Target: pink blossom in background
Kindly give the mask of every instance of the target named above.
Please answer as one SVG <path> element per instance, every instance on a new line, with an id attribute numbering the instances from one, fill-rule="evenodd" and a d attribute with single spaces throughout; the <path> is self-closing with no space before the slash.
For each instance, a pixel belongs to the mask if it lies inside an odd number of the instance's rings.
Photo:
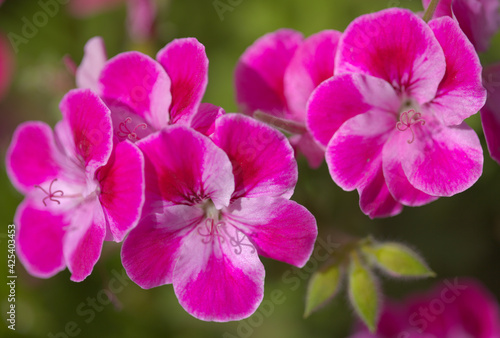
<path id="1" fill-rule="evenodd" d="M 76 72 L 76 83 L 81 88 L 90 88 L 100 95 L 111 109 L 115 136 L 120 140 L 127 139 L 134 142 L 171 124 L 184 124 L 204 133 L 212 129 L 216 118 L 224 113 L 223 109 L 207 103 L 201 103 L 208 81 L 208 61 L 204 46 L 194 38 L 177 39 L 166 45 L 157 55 L 157 61 L 139 52 L 125 52 L 107 60 L 104 43 L 101 37 L 94 37 L 86 43 L 84 57 Z"/>
<path id="2" fill-rule="evenodd" d="M 296 150 L 304 154 L 308 160 L 311 167 L 316 168 L 322 163 L 324 156 L 324 149 L 314 141 L 305 125 L 306 115 L 306 104 L 312 91 L 323 81 L 334 75 L 334 58 L 341 33 L 333 30 L 326 30 L 311 36 L 304 40 L 301 33 L 290 29 L 281 29 L 275 32 L 267 34 L 260 38 L 244 52 L 237 64 L 235 72 L 236 99 L 244 113 L 250 115 L 257 111 L 261 111 L 299 126 L 303 130 L 291 136 L 290 141 Z"/>
<path id="3" fill-rule="evenodd" d="M 11 82 L 13 66 L 14 66 L 14 60 L 12 50 L 10 45 L 5 36 L 0 33 L 0 100 L 5 95 Z"/>
<path id="4" fill-rule="evenodd" d="M 500 314 L 497 300 L 480 284 L 474 280 L 454 278 L 442 282 L 431 291 L 423 294 L 413 296 L 400 304 L 394 303 L 385 306 L 380 319 L 376 333 L 371 334 L 365 326 L 359 323 L 357 331 L 351 338 L 463 338 L 469 337 L 480 338 L 495 338 L 500 336 Z"/>
<path id="5" fill-rule="evenodd" d="M 54 131 L 45 123 L 32 121 L 21 124 L 16 130 L 7 153 L 6 164 L 8 175 L 13 184 L 26 197 L 15 214 L 15 223 L 18 227 L 16 240 L 18 257 L 30 274 L 47 279 L 68 267 L 73 281 L 83 281 L 92 271 L 93 267 L 99 258 L 104 240 L 122 241 L 126 234 L 138 223 L 144 201 L 144 161 L 141 151 L 129 141 L 113 145 L 113 138 L 110 111 L 98 97 L 89 90 L 73 90 L 66 95 L 59 106 L 64 117 L 55 127 Z"/>
<path id="6" fill-rule="evenodd" d="M 491 157 L 500 164 L 500 63 L 495 64 L 485 68 L 483 74 L 483 83 L 488 92 L 487 100 L 485 105 L 481 110 L 481 117 L 483 129 Z"/>
<path id="7" fill-rule="evenodd" d="M 301 267 L 306 263 L 312 252 L 317 233 L 316 223 L 312 214 L 303 207 L 290 199 L 297 181 L 297 167 L 291 146 L 283 134 L 260 122 L 239 114 L 230 114 L 217 118 L 211 139 L 185 126 L 170 126 L 137 142 L 146 159 L 146 207 L 140 224 L 129 234 L 122 248 L 122 263 L 129 277 L 141 287 L 147 289 L 171 283 L 181 306 L 196 318 L 208 321 L 223 321 L 238 320 L 248 317 L 256 310 L 263 298 L 265 272 L 258 256 L 262 255 Z"/>
<path id="8" fill-rule="evenodd" d="M 478 52 L 483 52 L 488 49 L 492 38 L 500 29 L 500 11 L 499 13 L 500 4 L 499 0 L 441 0 L 438 4 L 434 18 L 445 16 L 449 16 L 457 20 L 461 28 L 472 43 Z M 424 8 L 427 8 L 432 0 L 422 0 Z"/>
<path id="9" fill-rule="evenodd" d="M 326 160 L 333 180 L 344 190 L 359 190 L 361 210 L 371 217 L 384 217 L 398 214 L 404 206 L 421 206 L 442 196 L 451 196 L 465 190 L 474 184 L 482 172 L 483 158 L 481 145 L 475 132 L 462 121 L 474 114 L 484 105 L 486 93 L 481 83 L 481 66 L 475 50 L 455 21 L 447 17 L 431 20 L 428 25 L 420 18 L 408 10 L 394 8 L 359 17 L 350 24 L 340 40 L 335 63 L 335 76 L 321 84 L 313 93 L 308 104 L 308 126 L 316 140 L 326 148 Z"/>
<path id="10" fill-rule="evenodd" d="M 83 17 L 93 15 L 100 12 L 112 9 L 125 2 L 126 2 L 128 8 L 127 29 L 131 38 L 134 40 L 144 40 L 152 36 L 154 23 L 156 16 L 156 4 L 155 0 L 74 0 L 69 1 L 69 9 L 72 15 L 79 17 Z"/>

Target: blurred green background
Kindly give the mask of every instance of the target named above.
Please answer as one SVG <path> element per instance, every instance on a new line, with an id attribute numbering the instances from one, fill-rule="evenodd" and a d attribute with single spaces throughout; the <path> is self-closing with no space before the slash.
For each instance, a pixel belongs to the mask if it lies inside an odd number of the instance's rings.
<path id="1" fill-rule="evenodd" d="M 14 78 L 8 94 L 0 103 L 0 150 L 2 161 L 0 172 L 0 248 L 0 257 L 0 308 L 4 324 L 7 308 L 7 225 L 12 223 L 15 210 L 23 197 L 11 186 L 5 172 L 4 159 L 13 131 L 19 123 L 28 120 L 41 120 L 53 125 L 61 118 L 57 104 L 67 90 L 74 87 L 74 80 L 62 62 L 63 55 L 69 55 L 79 64 L 85 42 L 96 34 L 104 37 L 109 57 L 128 50 L 137 49 L 152 56 L 173 38 L 193 36 L 204 44 L 210 61 L 209 85 L 204 100 L 223 107 L 229 112 L 238 111 L 234 98 L 233 71 L 239 55 L 261 35 L 283 27 L 296 29 L 308 36 L 324 29 L 344 30 L 350 21 L 363 14 L 396 5 L 422 11 L 420 0 L 391 1 L 387 0 L 251 0 L 233 1 L 232 11 L 224 12 L 222 21 L 210 0 L 159 0 L 155 37 L 149 41 L 130 42 L 125 25 L 126 11 L 125 5 L 85 18 L 76 18 L 69 13 L 65 5 L 25 44 L 21 44 L 15 58 Z M 262 308 L 247 321 L 228 323 L 205 323 L 190 316 L 179 305 L 170 285 L 144 291 L 123 276 L 119 256 L 120 244 L 105 243 L 102 257 L 91 276 L 81 283 L 70 282 L 67 270 L 48 280 L 33 278 L 17 263 L 17 318 L 15 334 L 0 324 L 0 336 L 52 337 L 142 337 L 344 337 L 351 332 L 353 314 L 344 292 L 327 306 L 307 319 L 303 319 L 305 290 L 313 265 L 299 273 L 284 263 L 263 259 L 266 269 L 265 300 L 269 300 L 274 289 L 282 292 L 279 303 Z M 389 219 L 371 220 L 359 210 L 357 193 L 343 191 L 332 182 L 325 164 L 318 170 L 311 170 L 302 158 L 299 162 L 299 181 L 293 198 L 307 207 L 317 218 L 320 238 L 341 242 L 351 236 L 373 235 L 379 240 L 395 240 L 408 244 L 422 254 L 438 275 L 438 279 L 415 282 L 383 280 L 383 293 L 389 297 L 397 299 L 416 291 L 428 288 L 440 279 L 458 276 L 471 276 L 480 280 L 498 299 L 500 292 L 500 167 L 488 156 L 478 115 L 468 121 L 480 136 L 485 152 L 485 164 L 483 176 L 470 190 L 450 198 L 442 198 L 424 207 L 406 208 L 401 215 Z M 21 34 L 23 17 L 30 18 L 41 9 L 37 1 L 6 1 L 0 8 L 0 32 Z M 492 49 L 481 57 L 485 65 L 500 60 L 500 38 L 496 35 Z M 113 302 L 109 302 L 102 289 L 114 286 Z M 291 283 L 290 276 L 298 277 Z"/>

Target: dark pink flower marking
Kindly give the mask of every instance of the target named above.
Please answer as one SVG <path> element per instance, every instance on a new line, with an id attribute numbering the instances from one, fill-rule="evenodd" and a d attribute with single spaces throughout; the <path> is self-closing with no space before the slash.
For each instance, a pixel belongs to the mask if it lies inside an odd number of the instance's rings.
<path id="1" fill-rule="evenodd" d="M 409 144 L 413 143 L 413 142 L 415 138 L 415 134 L 411 126 L 420 123 L 421 125 L 425 125 L 425 120 L 421 117 L 421 113 L 416 112 L 413 109 L 408 111 L 401 113 L 400 118 L 401 119 L 397 122 L 396 127 L 398 130 L 403 132 L 409 129 L 412 133 L 412 138 L 406 142 Z"/>

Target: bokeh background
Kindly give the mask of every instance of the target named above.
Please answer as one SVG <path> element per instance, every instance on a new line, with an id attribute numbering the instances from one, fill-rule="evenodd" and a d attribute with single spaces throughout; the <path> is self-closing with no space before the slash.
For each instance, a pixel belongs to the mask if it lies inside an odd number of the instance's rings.
<path id="1" fill-rule="evenodd" d="M 9 91 L 0 101 L 0 258 L 0 292 L 0 336 L 47 337 L 254 337 L 344 337 L 350 334 L 353 323 L 353 312 L 343 291 L 327 306 L 307 319 L 303 318 L 304 302 L 307 280 L 314 268 L 313 263 L 300 272 L 283 263 L 263 259 L 266 269 L 265 299 L 269 300 L 274 289 L 281 291 L 280 302 L 260 309 L 248 321 L 227 323 L 206 323 L 191 317 L 179 305 L 170 285 L 144 291 L 124 277 L 119 257 L 120 244 L 105 243 L 102 257 L 91 276 L 81 283 L 70 282 L 67 270 L 48 280 L 31 277 L 17 261 L 17 284 L 16 331 L 7 330 L 5 323 L 7 307 L 7 225 L 12 223 L 15 209 L 23 198 L 11 185 L 5 172 L 4 157 L 13 132 L 19 123 L 29 120 L 42 120 L 53 126 L 60 118 L 58 103 L 66 91 L 74 87 L 74 79 L 61 60 L 67 54 L 78 64 L 82 58 L 84 45 L 89 38 L 98 35 L 104 37 L 109 57 L 128 50 L 139 50 L 152 56 L 170 40 L 180 37 L 195 37 L 205 45 L 210 62 L 209 85 L 203 101 L 222 106 L 229 112 L 239 111 L 234 99 L 233 78 L 234 66 L 242 52 L 260 36 L 283 27 L 300 30 L 306 37 L 323 29 L 343 30 L 356 16 L 394 6 L 405 7 L 422 11 L 420 0 L 314 0 L 220 0 L 233 8 L 219 17 L 212 0 L 158 0 L 154 34 L 147 39 L 131 40 L 126 26 L 127 6 L 119 1 L 111 8 L 85 17 L 70 10 L 70 4 L 61 4 L 57 14 L 52 17 L 25 43 L 20 44 L 11 66 L 12 80 Z M 317 218 L 320 238 L 340 243 L 347 239 L 372 234 L 376 239 L 401 241 L 420 252 L 438 275 L 436 279 L 420 281 L 394 281 L 382 279 L 383 292 L 388 298 L 399 299 L 419 290 L 424 290 L 444 279 L 459 276 L 470 276 L 480 280 L 498 299 L 500 292 L 500 166 L 491 160 L 487 152 L 478 114 L 467 121 L 480 135 L 485 154 L 484 173 L 477 183 L 466 192 L 417 208 L 407 208 L 398 216 L 388 219 L 371 220 L 359 210 L 357 192 L 343 192 L 332 182 L 325 164 L 318 170 L 311 170 L 303 158 L 299 160 L 299 181 L 293 199 L 305 205 Z M 42 10 L 37 0 L 6 0 L 0 8 L 0 34 L 14 33 L 22 36 L 23 18 L 32 21 L 33 15 Z M 500 38 L 497 34 L 490 50 L 481 56 L 484 65 L 500 60 Z M 111 303 L 102 290 L 112 286 L 116 292 Z"/>

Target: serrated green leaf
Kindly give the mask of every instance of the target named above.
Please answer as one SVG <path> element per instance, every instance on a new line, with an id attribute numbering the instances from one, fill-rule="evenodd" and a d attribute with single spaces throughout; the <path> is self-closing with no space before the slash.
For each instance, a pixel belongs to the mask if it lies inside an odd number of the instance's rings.
<path id="1" fill-rule="evenodd" d="M 371 256 L 380 268 L 391 276 L 396 277 L 406 277 L 421 278 L 435 276 L 435 273 L 428 267 L 420 256 L 407 247 L 397 243 L 382 243 L 366 249 L 363 251 Z"/>
<path id="2" fill-rule="evenodd" d="M 342 274 L 342 269 L 338 264 L 334 264 L 319 270 L 314 273 L 309 281 L 306 299 L 306 303 L 304 317 L 308 317 L 311 313 L 315 311 L 334 297 L 340 287 Z"/>
<path id="3" fill-rule="evenodd" d="M 377 283 L 375 278 L 368 269 L 363 266 L 356 255 L 353 255 L 351 262 L 348 280 L 349 288 L 349 298 L 355 310 L 358 315 L 372 332 L 375 332 L 378 318 L 379 304 L 379 299 L 377 289 Z"/>

